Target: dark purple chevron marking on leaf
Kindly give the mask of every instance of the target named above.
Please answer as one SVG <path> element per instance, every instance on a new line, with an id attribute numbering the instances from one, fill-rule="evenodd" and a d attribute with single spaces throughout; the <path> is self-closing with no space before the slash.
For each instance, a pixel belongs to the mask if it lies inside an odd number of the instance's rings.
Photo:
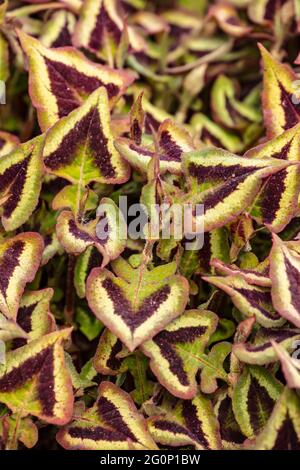
<path id="1" fill-rule="evenodd" d="M 116 24 L 112 21 L 107 12 L 104 6 L 102 5 L 99 13 L 97 16 L 96 23 L 91 35 L 89 43 L 89 47 L 97 53 L 103 44 L 104 36 L 105 32 L 109 33 L 114 39 L 117 44 L 120 42 L 122 32 L 119 29 Z"/>
<path id="2" fill-rule="evenodd" d="M 172 138 L 168 131 L 163 131 L 161 134 L 159 144 L 163 151 L 162 155 L 160 157 L 161 160 L 180 162 L 181 160 L 182 150 Z"/>
<path id="3" fill-rule="evenodd" d="M 10 280 L 16 267 L 17 267 L 19 263 L 19 259 L 24 249 L 25 245 L 23 241 L 18 240 L 12 244 L 4 253 L 0 262 L 0 290 L 4 297 L 6 295 L 6 291 Z"/>
<path id="4" fill-rule="evenodd" d="M 299 313 L 300 316 L 300 273 L 292 264 L 286 256 L 284 262 L 284 263 L 290 287 L 289 291 L 291 296 L 291 302 L 294 307 Z"/>
<path id="5" fill-rule="evenodd" d="M 38 304 L 38 302 L 37 302 L 30 305 L 20 307 L 17 314 L 17 322 L 27 334 L 28 333 L 30 332 L 32 327 L 32 320 L 31 316 L 34 310 Z"/>
<path id="6" fill-rule="evenodd" d="M 107 148 L 107 139 L 102 132 L 102 128 L 98 113 L 96 109 L 93 109 L 88 113 L 77 123 L 76 127 L 69 132 L 63 139 L 58 149 L 45 158 L 45 163 L 48 168 L 52 170 L 57 170 L 62 167 L 71 163 L 75 155 L 78 146 L 83 145 L 86 139 L 87 139 L 93 154 L 94 161 L 100 170 L 103 176 L 111 178 L 115 176 L 115 170 L 111 163 L 111 156 Z M 81 151 L 84 152 L 83 148 Z"/>
<path id="7" fill-rule="evenodd" d="M 5 143 L 5 140 L 1 138 L 0 139 L 0 150 L 4 147 Z"/>
<path id="8" fill-rule="evenodd" d="M 89 77 L 82 73 L 75 68 L 60 62 L 45 58 L 44 58 L 48 71 L 52 92 L 56 97 L 60 118 L 67 115 L 81 104 L 78 97 L 72 88 L 83 95 L 89 95 L 102 85 L 106 88 L 109 98 L 115 97 L 120 92 L 119 87 L 112 83 L 106 84 L 96 77 Z"/>
<path id="9" fill-rule="evenodd" d="M 42 406 L 43 414 L 49 416 L 53 415 L 54 408 L 56 401 L 54 386 L 55 381 L 54 372 L 54 359 L 53 348 L 50 349 L 45 357 L 44 362 L 39 375 L 38 392 L 39 400 Z"/>
<path id="10" fill-rule="evenodd" d="M 18 388 L 30 379 L 41 370 L 45 360 L 51 350 L 50 346 L 39 353 L 32 357 L 26 360 L 19 366 L 18 366 L 1 378 L 0 379 L 0 392 L 10 392 Z"/>
<path id="11" fill-rule="evenodd" d="M 96 441 L 101 441 L 101 440 L 110 442 L 119 441 L 126 441 L 126 436 L 115 430 L 111 430 L 100 426 L 98 426 L 91 428 L 83 428 L 78 426 L 74 426 L 69 429 L 68 434 L 73 438 L 86 439 L 90 439 Z"/>
<path id="12" fill-rule="evenodd" d="M 232 406 L 232 402 L 229 396 L 227 395 L 221 402 L 218 411 L 218 418 L 220 425 L 220 432 L 222 440 L 229 442 L 233 442 L 239 444 L 243 443 L 246 438 L 242 433 L 238 424 L 234 416 Z"/>
<path id="13" fill-rule="evenodd" d="M 245 297 L 252 307 L 259 308 L 259 309 L 265 316 L 271 319 L 280 318 L 280 316 L 276 313 L 271 314 L 267 309 L 263 307 L 263 304 L 270 305 L 272 305 L 271 295 L 269 291 L 262 292 L 257 290 L 252 290 L 244 288 L 235 288 L 235 291 L 239 293 Z"/>
<path id="14" fill-rule="evenodd" d="M 245 348 L 250 352 L 259 352 L 269 348 L 272 347 L 270 340 L 272 339 L 277 342 L 282 342 L 287 339 L 294 337 L 297 333 L 291 329 L 285 329 L 275 330 L 261 328 L 260 331 L 263 336 L 266 336 L 265 343 L 264 343 L 257 345 L 252 345 L 251 343 L 247 343 L 245 344 Z"/>
<path id="15" fill-rule="evenodd" d="M 297 435 L 292 421 L 288 415 L 277 432 L 276 440 L 272 449 L 275 450 L 300 450 L 300 442 Z"/>
<path id="16" fill-rule="evenodd" d="M 135 436 L 127 425 L 124 421 L 119 411 L 114 404 L 105 397 L 101 396 L 98 401 L 98 409 L 100 417 L 106 424 L 117 429 L 119 433 L 129 437 L 132 441 L 137 442 L 137 440 Z"/>
<path id="17" fill-rule="evenodd" d="M 152 315 L 168 297 L 170 293 L 170 288 L 168 284 L 164 286 L 144 300 L 144 301 L 138 312 L 133 311 L 129 302 L 124 296 L 121 290 L 111 279 L 108 278 L 103 281 L 102 285 L 107 292 L 114 306 L 115 313 L 121 317 L 131 330 L 132 332 Z"/>
<path id="18" fill-rule="evenodd" d="M 160 122 L 155 119 L 150 113 L 146 113 L 145 116 L 145 129 L 146 133 L 151 134 L 153 129 L 156 131 L 157 131 L 160 125 Z"/>
<path id="19" fill-rule="evenodd" d="M 90 235 L 79 228 L 73 219 L 70 219 L 68 222 L 69 227 L 69 231 L 74 237 L 87 242 L 93 241 L 93 239 Z"/>
<path id="20" fill-rule="evenodd" d="M 208 450 L 210 446 L 209 443 L 205 436 L 204 432 L 203 432 L 201 423 L 198 418 L 197 413 L 197 407 L 190 401 L 183 401 L 182 410 L 183 416 L 187 425 L 195 440 L 199 442 L 199 443 Z"/>
<path id="21" fill-rule="evenodd" d="M 135 144 L 140 145 L 142 140 L 142 129 L 139 123 L 138 119 L 134 119 L 131 127 L 131 131 L 133 139 L 135 143 Z"/>
<path id="22" fill-rule="evenodd" d="M 88 261 L 87 272 L 87 273 L 91 271 L 94 267 L 98 267 L 101 266 L 103 259 L 103 257 L 97 249 L 93 247 L 91 254 Z"/>
<path id="23" fill-rule="evenodd" d="M 299 122 L 300 118 L 300 117 L 297 111 L 297 105 L 293 103 L 292 99 L 292 95 L 289 94 L 284 88 L 280 82 L 279 81 L 279 85 L 281 92 L 281 104 L 283 108 L 285 116 L 285 124 L 284 128 L 285 130 L 289 129 L 293 127 Z"/>
<path id="24" fill-rule="evenodd" d="M 176 331 L 163 331 L 157 335 L 155 337 L 153 340 L 159 347 L 162 356 L 168 361 L 170 369 L 178 378 L 178 379 L 183 386 L 188 386 L 189 384 L 187 373 L 184 369 L 183 362 L 180 356 L 176 352 L 176 344 L 181 343 L 185 344 L 187 343 L 191 343 L 197 339 L 200 336 L 204 334 L 207 328 L 205 327 L 187 327 L 185 328 L 181 328 Z"/>
<path id="25" fill-rule="evenodd" d="M 265 388 L 261 386 L 257 379 L 252 375 L 249 390 L 248 389 L 247 406 L 251 425 L 255 433 L 259 432 L 264 424 L 263 419 L 270 416 L 274 406 L 275 402 L 272 398 L 267 392 Z"/>
<path id="26" fill-rule="evenodd" d="M 107 360 L 106 365 L 112 370 L 116 371 L 120 368 L 121 364 L 121 360 L 116 357 L 119 352 L 121 352 L 122 348 L 122 343 L 118 338 L 116 342 L 111 349 L 110 355 L 108 359 Z"/>

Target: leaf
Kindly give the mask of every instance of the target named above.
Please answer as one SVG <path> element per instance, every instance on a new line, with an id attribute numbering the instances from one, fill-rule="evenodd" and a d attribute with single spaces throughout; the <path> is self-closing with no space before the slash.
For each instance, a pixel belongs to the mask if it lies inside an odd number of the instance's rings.
<path id="1" fill-rule="evenodd" d="M 73 38 L 74 45 L 79 48 L 83 48 L 92 52 L 102 59 L 107 56 L 114 55 L 114 51 L 121 40 L 124 24 L 123 18 L 120 14 L 120 6 L 116 0 L 84 0 L 80 15 Z M 140 52 L 144 47 L 144 42 L 142 39 L 131 26 L 126 26 L 128 37 L 131 47 Z"/>
<path id="2" fill-rule="evenodd" d="M 207 397 L 198 392 L 197 396 L 192 400 L 181 400 L 171 414 L 151 417 L 147 421 L 149 431 L 156 442 L 162 445 L 175 447 L 192 445 L 196 450 L 217 450 L 221 448 L 221 441 L 219 433 L 219 425 L 215 416 L 211 402 Z"/>
<path id="3" fill-rule="evenodd" d="M 282 384 L 278 381 L 264 368 L 256 366 L 246 366 L 234 389 L 232 401 L 234 414 L 237 421 L 243 433 L 249 438 L 253 438 L 262 430 L 270 416 L 275 404 L 279 397 L 283 389 Z"/>
<path id="4" fill-rule="evenodd" d="M 2 157 L 7 154 L 14 150 L 18 145 L 19 141 L 18 137 L 3 131 L 0 131 L 0 157 Z M 0 40 L 1 42 L 1 37 Z"/>
<path id="5" fill-rule="evenodd" d="M 231 343 L 225 342 L 221 342 L 214 345 L 208 354 L 207 357 L 203 357 L 203 363 L 202 367 L 200 388 L 203 393 L 212 393 L 216 391 L 218 387 L 217 379 L 221 379 L 228 382 L 227 374 L 223 368 L 223 364 L 226 358 L 231 351 L 232 346 Z"/>
<path id="6" fill-rule="evenodd" d="M 98 250 L 94 246 L 90 246 L 77 258 L 76 262 L 74 276 L 74 284 L 77 294 L 79 298 L 84 298 L 86 294 L 86 281 L 89 274 L 91 270 L 95 267 L 100 267 L 102 262 L 102 257 Z"/>
<path id="7" fill-rule="evenodd" d="M 181 276 L 175 274 L 177 264 L 171 263 L 156 267 L 150 271 L 143 263 L 136 269 L 132 268 L 125 260 L 120 257 L 111 264 L 117 276 L 105 269 L 94 268 L 88 278 L 86 290 L 87 298 L 90 307 L 96 316 L 132 351 L 143 342 L 152 337 L 183 312 L 188 299 L 188 281 Z"/>
<path id="8" fill-rule="evenodd" d="M 268 421 L 264 429 L 257 437 L 252 448 L 255 450 L 300 450 L 300 401 L 298 396 L 292 391 L 286 388 L 283 392 L 278 400 Z"/>
<path id="9" fill-rule="evenodd" d="M 57 435 L 57 440 L 65 449 L 80 450 L 137 450 L 156 449 L 156 446 L 147 431 L 146 424 L 142 415 L 138 413 L 132 400 L 129 395 L 112 383 L 103 381 L 100 385 L 98 398 L 94 406 L 85 411 L 82 416 L 74 417 L 74 421 L 65 428 L 62 428 Z"/>
<path id="10" fill-rule="evenodd" d="M 300 330 L 290 328 L 270 329 L 260 328 L 251 342 L 245 343 L 240 343 L 233 345 L 233 352 L 240 361 L 251 364 L 263 365 L 278 361 L 277 355 L 272 345 L 272 341 L 276 341 L 282 347 L 289 352 L 293 351 L 295 347 L 295 342 L 300 339 Z"/>
<path id="11" fill-rule="evenodd" d="M 240 447 L 245 440 L 247 436 L 244 436 L 234 415 L 232 405 L 232 400 L 226 388 L 218 390 L 217 400 L 214 408 L 215 414 L 217 418 L 220 425 L 220 433 L 222 441 L 223 448 L 233 450 Z"/>
<path id="12" fill-rule="evenodd" d="M 42 136 L 20 145 L 9 153 L 1 157 L 0 162 L 0 188 L 1 221 L 6 231 L 11 231 L 16 229 L 26 222 L 36 207 L 38 203 L 42 180 L 42 164 L 41 149 L 43 141 Z"/>
<path id="13" fill-rule="evenodd" d="M 28 232 L 26 233 L 21 233 L 12 238 L 4 240 L 0 245 L 0 310 L 7 318 L 16 319 L 19 303 L 25 287 L 26 283 L 31 282 L 34 278 L 37 270 L 40 264 L 43 248 L 43 239 L 38 233 Z"/>
<path id="14" fill-rule="evenodd" d="M 204 280 L 212 284 L 225 292 L 230 296 L 233 303 L 240 312 L 247 317 L 255 316 L 258 323 L 267 328 L 270 327 L 277 327 L 281 326 L 285 323 L 285 319 L 274 310 L 271 299 L 271 294 L 268 288 L 261 287 L 248 283 L 243 277 L 238 274 L 223 277 L 213 276 L 207 277 L 203 277 Z"/>
<path id="15" fill-rule="evenodd" d="M 2 435 L 2 438 L 5 443 L 5 450 L 17 450 L 18 441 L 22 442 L 26 448 L 30 449 L 34 447 L 38 440 L 38 431 L 37 427 L 30 418 L 26 418 L 20 419 L 17 415 L 13 415 L 10 416 L 6 415 L 0 418 L 0 435 Z"/>
<path id="16" fill-rule="evenodd" d="M 78 307 L 76 311 L 76 321 L 78 322 L 80 331 L 84 334 L 89 341 L 92 341 L 99 335 L 103 328 L 103 326 L 95 317 L 91 315 L 84 309 L 80 307 Z"/>
<path id="17" fill-rule="evenodd" d="M 237 95 L 234 81 L 224 75 L 220 75 L 215 81 L 211 93 L 211 105 L 214 116 L 214 120 L 218 122 L 222 125 L 231 128 L 243 129 L 249 122 L 261 122 L 261 117 L 260 112 L 252 106 L 250 106 L 245 102 L 239 101 Z"/>
<path id="18" fill-rule="evenodd" d="M 110 118 L 108 98 L 105 88 L 101 87 L 94 92 L 89 97 L 81 107 L 71 112 L 68 116 L 61 119 L 47 132 L 43 152 L 44 162 L 48 172 L 66 179 L 72 183 L 84 186 L 93 181 L 110 184 L 126 182 L 129 177 L 129 167 L 120 157 L 114 147 L 110 125 Z"/>
<path id="19" fill-rule="evenodd" d="M 185 129 L 177 124 L 172 119 L 166 119 L 158 126 L 158 147 L 160 167 L 160 173 L 162 174 L 168 171 L 173 174 L 182 174 L 181 160 L 184 153 L 192 151 L 194 147 L 191 137 Z M 115 140 L 115 145 L 120 154 L 126 159 L 131 166 L 143 174 L 147 173 L 149 163 L 153 160 L 156 153 L 154 146 L 138 145 L 132 140 L 122 137 Z"/>
<path id="20" fill-rule="evenodd" d="M 102 266 L 108 263 L 109 259 L 114 259 L 118 257 L 126 247 L 127 228 L 123 216 L 121 212 L 112 200 L 107 198 L 103 198 L 98 208 L 97 213 L 98 217 L 85 224 L 77 222 L 71 211 L 62 211 L 57 220 L 56 231 L 58 239 L 67 252 L 73 254 L 79 254 L 84 252 L 87 247 L 94 245 L 103 257 Z"/>
<path id="21" fill-rule="evenodd" d="M 203 353 L 213 332 L 215 331 L 218 319 L 216 315 L 211 312 L 203 310 L 188 310 L 176 319 L 150 341 L 144 342 L 140 349 L 151 359 L 150 364 L 151 369 L 161 384 L 172 394 L 178 397 L 186 399 L 194 398 L 197 392 L 196 374 L 199 368 L 199 363 L 193 359 Z"/>
<path id="22" fill-rule="evenodd" d="M 265 126 L 267 130 L 268 138 L 272 138 L 281 134 L 286 130 L 291 128 L 299 123 L 299 106 L 293 96 L 296 91 L 293 85 L 297 79 L 296 75 L 287 64 L 282 64 L 275 60 L 269 52 L 259 43 L 259 46 L 263 61 L 263 72 L 264 70 L 263 81 L 264 84 L 262 98 L 262 106 L 264 114 L 264 118 Z"/>
<path id="23" fill-rule="evenodd" d="M 295 215 L 297 211 L 300 181 L 300 174 L 299 165 L 292 165 L 267 178 L 264 183 L 262 190 L 259 194 L 251 213 L 255 220 L 266 225 L 271 232 L 281 232 Z M 250 158 L 258 158 L 262 159 L 271 157 L 287 161 L 299 163 L 300 145 L 300 123 L 277 137 L 248 151 L 244 156 Z"/>
<path id="24" fill-rule="evenodd" d="M 50 301 L 53 295 L 53 288 L 47 288 L 37 291 L 27 291 L 22 297 L 18 311 L 16 320 L 18 324 L 27 334 L 27 338 L 28 342 L 38 339 L 51 332 L 55 326 L 55 321 L 50 311 Z M 18 347 L 27 343 L 25 340 L 21 345 L 19 339 L 17 342 Z M 13 345 L 17 345 L 15 341 Z"/>
<path id="25" fill-rule="evenodd" d="M 263 178 L 277 172 L 290 164 L 273 158 L 265 159 L 254 159 L 249 160 L 232 154 L 223 150 L 210 148 L 205 150 L 187 153 L 184 155 L 183 164 L 186 177 L 191 190 L 192 194 L 197 193 L 197 204 L 203 204 L 204 214 L 194 218 L 196 219 L 204 218 L 204 230 L 208 231 L 222 226 L 233 220 L 247 208 L 251 204 L 258 192 L 261 186 Z"/>
<path id="26" fill-rule="evenodd" d="M 283 317 L 298 327 L 300 327 L 300 311 L 299 292 L 300 270 L 300 255 L 295 251 L 284 244 L 278 236 L 273 235 L 273 245 L 270 254 L 270 274 L 272 282 L 272 287 L 271 291 L 273 304 L 280 314 Z"/>
<path id="27" fill-rule="evenodd" d="M 236 9 L 232 5 L 226 4 L 216 4 L 211 7 L 208 14 L 215 18 L 219 26 L 223 31 L 231 36 L 239 38 L 248 35 L 251 31 L 252 28 L 243 22 L 239 17 Z"/>
<path id="28" fill-rule="evenodd" d="M 94 356 L 93 363 L 95 368 L 100 374 L 105 375 L 110 375 L 114 376 L 122 372 L 125 372 L 126 368 L 124 365 L 124 357 L 119 357 L 119 353 L 122 353 L 124 347 L 120 339 L 112 333 L 111 333 L 109 329 L 105 329 L 100 338 L 98 346 L 96 352 Z"/>
<path id="29" fill-rule="evenodd" d="M 97 194 L 93 191 L 82 187 L 81 185 L 74 184 L 72 185 L 66 185 L 62 190 L 57 193 L 52 202 L 52 208 L 56 211 L 62 209 L 71 209 L 74 215 L 77 215 L 79 210 L 78 203 L 78 199 L 80 202 L 85 199 L 85 204 L 84 209 L 87 211 L 96 209 L 98 204 L 98 198 Z"/>
<path id="30" fill-rule="evenodd" d="M 257 286 L 267 287 L 271 287 L 271 280 L 269 276 L 269 264 L 268 260 L 259 264 L 255 268 L 251 269 L 242 269 L 234 264 L 230 265 L 226 264 L 222 261 L 218 259 L 212 259 L 210 264 L 219 272 L 224 275 L 233 276 L 238 276 L 244 279 L 247 283 L 256 285 Z"/>
<path id="31" fill-rule="evenodd" d="M 274 341 L 270 341 L 281 363 L 281 368 L 286 381 L 289 388 L 293 388 L 300 389 L 300 365 L 299 360 L 294 358 L 289 355 L 285 349 Z"/>
<path id="32" fill-rule="evenodd" d="M 62 341 L 70 336 L 71 329 L 66 329 L 51 333 L 33 341 L 29 344 L 7 353 L 5 365 L 0 366 L 0 402 L 5 403 L 12 411 L 20 413 L 23 417 L 30 414 L 52 424 L 63 424 L 69 421 L 72 415 L 73 399 L 71 382 L 65 367 Z"/>
<path id="33" fill-rule="evenodd" d="M 29 91 L 32 103 L 37 110 L 40 127 L 43 132 L 53 125 L 61 118 L 68 115 L 72 111 L 79 106 L 97 89 L 102 86 L 106 88 L 111 105 L 119 97 L 134 80 L 135 75 L 125 71 L 116 70 L 91 62 L 80 52 L 74 48 L 70 47 L 58 49 L 49 49 L 43 46 L 39 41 L 19 30 L 18 33 L 22 47 L 28 57 L 29 65 Z"/>
<path id="34" fill-rule="evenodd" d="M 229 261 L 229 250 L 228 233 L 226 229 L 222 227 L 208 232 L 204 232 L 204 242 L 203 247 L 199 250 L 185 250 L 180 261 L 180 269 L 181 273 L 188 277 L 192 274 L 196 273 L 205 274 L 211 274 L 213 270 L 212 267 L 213 265 L 211 261 L 215 258 L 218 258 L 224 261 Z"/>
<path id="35" fill-rule="evenodd" d="M 76 18 L 71 12 L 64 10 L 58 10 L 53 13 L 45 25 L 44 25 L 42 33 L 39 38 L 40 42 L 46 47 L 50 48 L 50 47 L 54 48 L 72 45 L 72 34 L 73 34 L 76 22 Z"/>

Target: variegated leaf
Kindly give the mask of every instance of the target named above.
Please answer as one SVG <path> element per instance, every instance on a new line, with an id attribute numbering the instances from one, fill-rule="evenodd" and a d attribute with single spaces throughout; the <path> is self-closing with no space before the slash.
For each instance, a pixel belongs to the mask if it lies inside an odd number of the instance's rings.
<path id="1" fill-rule="evenodd" d="M 38 38 L 44 46 L 50 48 L 54 48 L 68 46 L 72 46 L 72 34 L 73 34 L 76 22 L 76 18 L 71 12 L 64 10 L 58 10 L 53 13 L 43 28 L 42 35 Z"/>
<path id="2" fill-rule="evenodd" d="M 152 337 L 183 312 L 188 299 L 188 283 L 186 279 L 176 274 L 176 263 L 170 263 L 150 270 L 143 264 L 136 269 L 132 268 L 128 262 L 120 257 L 111 264 L 117 276 L 105 269 L 94 268 L 89 276 L 86 289 L 87 297 L 90 307 L 96 316 L 114 333 L 118 336 L 131 351 L 148 339 Z"/>
<path id="3" fill-rule="evenodd" d="M 299 165 L 292 165 L 267 178 L 264 182 L 262 190 L 258 196 L 254 206 L 251 212 L 255 220 L 266 225 L 268 229 L 274 232 L 281 232 L 295 215 L 297 210 L 300 184 L 300 170 Z M 300 146 L 300 123 L 272 140 L 248 151 L 244 156 L 250 158 L 267 158 L 271 157 L 292 162 L 299 162 Z"/>
<path id="4" fill-rule="evenodd" d="M 188 400 L 180 401 L 172 413 L 160 416 L 156 416 L 149 418 L 147 422 L 149 430 L 155 441 L 161 445 L 174 447 L 191 445 L 198 450 L 217 450 L 221 448 L 221 440 L 219 432 L 219 424 L 214 414 L 214 411 L 210 400 L 199 392 L 193 400 Z"/>
<path id="5" fill-rule="evenodd" d="M 270 290 L 267 288 L 256 286 L 247 282 L 241 275 L 237 274 L 224 277 L 213 276 L 209 277 L 203 277 L 203 279 L 225 292 L 230 296 L 233 303 L 240 312 L 247 317 L 255 316 L 258 323 L 265 327 L 277 327 L 281 326 L 285 323 L 285 319 L 274 310 L 272 303 Z"/>
<path id="6" fill-rule="evenodd" d="M 27 340 L 14 340 L 14 346 L 17 347 L 23 346 L 27 341 L 29 342 L 39 338 L 51 332 L 55 327 L 55 321 L 50 311 L 50 301 L 53 295 L 53 288 L 48 288 L 38 291 L 29 291 L 24 294 L 20 302 L 16 320 L 18 324 L 27 334 Z"/>
<path id="7" fill-rule="evenodd" d="M 70 378 L 65 367 L 62 341 L 70 336 L 71 329 L 66 329 L 51 333 L 33 341 L 29 344 L 7 353 L 5 365 L 0 366 L 0 402 L 5 403 L 13 412 L 19 412 L 22 417 L 31 414 L 49 423 L 58 424 L 64 424 L 69 421 L 72 415 L 73 401 L 72 387 Z"/>
<path id="8" fill-rule="evenodd" d="M 265 127 L 269 138 L 275 137 L 281 134 L 286 130 L 296 125 L 300 119 L 300 111 L 299 104 L 292 98 L 296 91 L 293 85 L 297 79 L 296 75 L 287 64 L 282 64 L 275 60 L 269 52 L 261 45 L 259 45 L 263 60 L 264 76 L 264 86 L 262 98 L 262 106 L 264 114 Z"/>
<path id="9" fill-rule="evenodd" d="M 226 388 L 223 388 L 218 391 L 216 402 L 214 408 L 214 410 L 220 426 L 220 433 L 222 441 L 223 447 L 230 450 L 238 448 L 242 445 L 246 438 L 243 434 L 241 429 L 238 423 L 235 418 L 233 411 L 232 404 L 232 400 Z"/>
<path id="10" fill-rule="evenodd" d="M 296 393 L 286 388 L 283 392 L 278 400 L 268 421 L 262 432 L 257 436 L 251 449 L 258 450 L 300 450 L 300 400 Z"/>
<path id="11" fill-rule="evenodd" d="M 119 354 L 123 352 L 124 347 L 120 339 L 112 333 L 109 329 L 105 329 L 103 333 L 100 338 L 98 346 L 94 357 L 93 362 L 95 368 L 100 374 L 105 375 L 111 375 L 113 376 L 125 371 L 125 369 L 123 365 L 124 359 L 123 357 L 119 357 Z"/>
<path id="12" fill-rule="evenodd" d="M 38 137 L 30 141 L 17 147 L 9 153 L 1 157 L 0 162 L 0 190 L 1 198 L 0 202 L 2 215 L 1 220 L 6 231 L 12 231 L 19 227 L 26 222 L 36 207 L 39 197 L 42 181 L 42 158 L 41 154 L 43 139 L 42 137 Z"/>
<path id="13" fill-rule="evenodd" d="M 102 86 L 106 88 L 111 105 L 120 96 L 133 81 L 136 76 L 131 73 L 112 69 L 89 61 L 81 52 L 71 47 L 55 49 L 49 49 L 45 47 L 37 40 L 23 32 L 18 31 L 22 46 L 28 57 L 29 63 L 29 90 L 32 102 L 37 110 L 39 123 L 42 131 L 46 130 L 54 124 L 61 118 L 68 115 L 72 111 L 83 103 L 90 94 L 98 88 Z"/>
<path id="14" fill-rule="evenodd" d="M 257 366 L 246 366 L 243 372 L 234 388 L 232 401 L 234 414 L 237 421 L 243 433 L 249 438 L 254 438 L 263 428 L 270 416 L 275 404 L 279 397 L 283 389 L 282 384 L 273 377 L 273 375 L 264 368 Z"/>
<path id="15" fill-rule="evenodd" d="M 222 226 L 233 220 L 247 208 L 251 204 L 261 187 L 263 178 L 275 173 L 284 168 L 289 166 L 289 162 L 285 162 L 274 158 L 264 159 L 254 158 L 250 160 L 231 154 L 225 150 L 209 148 L 210 149 L 185 154 L 183 160 L 183 164 L 190 188 L 192 192 L 197 194 L 197 203 L 204 204 L 204 214 L 199 216 L 204 218 L 204 230 L 208 231 Z"/>
<path id="16" fill-rule="evenodd" d="M 185 129 L 178 125 L 172 119 L 167 119 L 161 123 L 158 129 L 158 146 L 160 166 L 160 173 L 162 174 L 168 171 L 173 174 L 178 174 L 182 173 L 181 164 L 182 155 L 186 152 L 194 151 L 194 146 L 191 137 Z M 143 174 L 147 173 L 148 165 L 155 155 L 155 150 L 154 146 L 137 145 L 133 140 L 121 137 L 115 141 L 115 145 L 120 154 L 129 162 L 131 166 Z"/>
<path id="17" fill-rule="evenodd" d="M 12 238 L 3 241 L 0 245 L 0 310 L 7 318 L 16 319 L 19 306 L 20 299 L 23 293 L 26 283 L 31 282 L 34 278 L 40 264 L 43 250 L 43 239 L 38 233 L 28 232 L 19 234 Z"/>
<path id="18" fill-rule="evenodd" d="M 88 246 L 85 250 L 77 259 L 76 262 L 74 276 L 74 284 L 78 297 L 84 298 L 86 294 L 86 281 L 89 274 L 92 269 L 96 267 L 100 267 L 103 261 L 103 257 L 97 249 L 93 246 Z"/>
<path id="19" fill-rule="evenodd" d="M 234 344 L 233 348 L 233 352 L 237 357 L 237 358 L 243 362 L 251 364 L 263 365 L 278 361 L 277 355 L 272 345 L 272 341 L 274 341 L 290 353 L 294 351 L 295 345 L 300 338 L 300 330 L 290 328 L 270 329 L 260 328 L 252 341 L 252 342 Z"/>
<path id="20" fill-rule="evenodd" d="M 272 282 L 272 287 L 271 291 L 273 304 L 280 314 L 282 316 L 299 328 L 300 326 L 300 298 L 299 293 L 300 271 L 300 255 L 295 251 L 284 244 L 278 236 L 273 235 L 273 244 L 270 255 L 270 274 Z"/>
<path id="21" fill-rule="evenodd" d="M 19 143 L 19 139 L 15 136 L 9 133 L 2 131 L 0 131 L 0 157 L 2 157 L 7 154 L 9 153 L 17 147 Z"/>
<path id="22" fill-rule="evenodd" d="M 57 439 L 60 445 L 67 449 L 80 450 L 142 450 L 157 449 L 153 441 L 147 430 L 145 420 L 137 410 L 132 400 L 129 395 L 112 383 L 103 381 L 100 385 L 98 398 L 94 406 L 88 409 L 80 416 L 74 416 L 74 421 L 65 428 L 61 429 L 57 435 Z"/>
<path id="23" fill-rule="evenodd" d="M 204 351 L 212 334 L 216 329 L 218 320 L 216 315 L 209 311 L 203 310 L 188 310 L 182 315 L 176 319 L 150 341 L 146 341 L 141 347 L 142 352 L 150 357 L 150 366 L 152 371 L 156 376 L 161 384 L 172 394 L 181 398 L 188 399 L 194 398 L 197 392 L 196 374 L 199 368 L 199 363 L 195 360 L 195 356 L 201 355 Z"/>
<path id="24" fill-rule="evenodd" d="M 107 92 L 103 86 L 92 93 L 82 106 L 60 120 L 47 132 L 43 152 L 44 162 L 48 172 L 68 180 L 83 187 L 92 181 L 109 184 L 126 182 L 129 177 L 129 168 L 127 163 L 123 161 L 114 147 L 110 124 L 110 116 Z"/>
<path id="25" fill-rule="evenodd" d="M 300 389 L 300 361 L 294 357 L 291 357 L 285 349 L 280 345 L 275 342 L 277 341 L 270 341 L 280 361 L 283 374 L 286 380 L 287 384 L 289 388 L 293 388 Z M 296 356 L 298 356 L 298 352 L 296 352 Z"/>

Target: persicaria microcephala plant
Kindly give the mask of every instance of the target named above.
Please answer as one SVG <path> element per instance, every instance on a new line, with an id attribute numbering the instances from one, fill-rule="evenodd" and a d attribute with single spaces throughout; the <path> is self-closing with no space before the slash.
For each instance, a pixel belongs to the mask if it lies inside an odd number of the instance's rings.
<path id="1" fill-rule="evenodd" d="M 300 293 L 300 218 L 299 214 L 300 170 L 299 40 L 300 22 L 298 2 L 175 0 L 64 0 L 53 2 L 12 0 L 0 3 L 0 448 L 5 449 L 155 450 L 168 448 L 204 450 L 235 449 L 300 449 Z"/>

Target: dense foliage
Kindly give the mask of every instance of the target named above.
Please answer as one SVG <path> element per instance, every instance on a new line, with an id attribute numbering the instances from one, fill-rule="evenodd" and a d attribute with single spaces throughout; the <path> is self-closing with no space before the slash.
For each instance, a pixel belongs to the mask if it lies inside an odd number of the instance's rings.
<path id="1" fill-rule="evenodd" d="M 0 448 L 5 449 L 152 449 L 173 447 L 203 449 L 300 449 L 300 288 L 300 83 L 297 72 L 300 26 L 300 0 L 56 0 L 11 0 L 0 3 L 0 219 Z M 126 197 L 128 206 L 141 202 L 148 208 L 165 204 L 194 207 L 188 216 L 192 227 L 204 221 L 204 245 L 187 248 L 188 232 L 167 238 L 161 235 L 166 224 L 175 225 L 175 213 L 165 220 L 160 211 L 150 211 L 142 238 L 113 236 L 126 230 L 132 219 L 120 210 L 120 196 Z M 145 229 L 152 223 L 157 229 L 156 236 Z M 99 237 L 99 223 L 106 229 L 104 238 Z M 197 204 L 204 204 L 204 214 L 196 211 Z"/>

